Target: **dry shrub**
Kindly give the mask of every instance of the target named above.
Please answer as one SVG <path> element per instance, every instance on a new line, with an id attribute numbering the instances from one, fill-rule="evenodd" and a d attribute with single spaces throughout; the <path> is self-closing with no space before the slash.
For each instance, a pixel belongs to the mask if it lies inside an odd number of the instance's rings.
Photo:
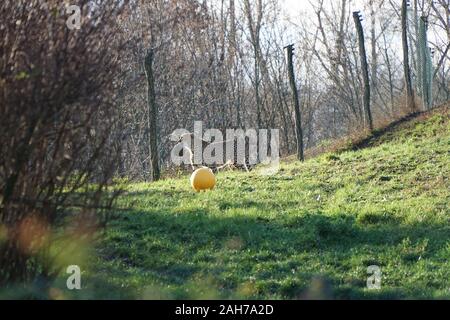
<path id="1" fill-rule="evenodd" d="M 70 30 L 66 25 L 67 15 L 62 1 L 15 0 L 5 0 L 0 3 L 0 48 L 0 231 L 0 287 L 32 281 L 38 276 L 50 279 L 56 275 L 62 266 L 55 263 L 55 253 L 52 248 L 56 236 L 69 238 L 75 235 L 77 239 L 91 238 L 93 231 L 104 225 L 108 217 L 106 213 L 113 204 L 117 194 L 107 189 L 113 175 L 120 151 L 116 135 L 119 129 L 115 96 L 120 54 L 123 44 L 116 24 L 125 7 L 124 1 L 111 1 L 93 2 L 88 0 L 71 2 L 81 7 L 82 17 L 81 30 Z M 70 221 L 81 222 L 75 229 Z"/>

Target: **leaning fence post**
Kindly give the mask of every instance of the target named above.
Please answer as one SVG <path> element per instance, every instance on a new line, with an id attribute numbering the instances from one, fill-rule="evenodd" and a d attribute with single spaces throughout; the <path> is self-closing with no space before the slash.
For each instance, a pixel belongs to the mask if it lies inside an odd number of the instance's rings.
<path id="1" fill-rule="evenodd" d="M 297 146 L 297 160 L 304 161 L 303 133 L 302 129 L 301 120 L 301 114 L 299 102 L 298 93 L 296 85 L 293 64 L 293 54 L 294 48 L 292 44 L 285 47 L 286 52 L 286 56 L 288 71 L 289 80 L 291 88 L 293 94 L 293 98 L 295 114 L 295 123 Z"/>
<path id="2" fill-rule="evenodd" d="M 148 125 L 149 145 L 149 149 L 151 169 L 151 173 L 150 175 L 151 181 L 156 181 L 160 179 L 159 153 L 157 143 L 157 117 L 158 113 L 156 101 L 155 88 L 154 75 L 153 70 L 154 50 L 150 49 L 145 57 L 144 64 L 146 74 L 148 90 L 147 94 L 148 114 Z"/>
<path id="3" fill-rule="evenodd" d="M 365 123 L 371 132 L 373 129 L 373 124 L 372 115 L 370 107 L 370 86 L 368 69 L 367 58 L 364 40 L 364 35 L 361 23 L 361 17 L 359 11 L 353 12 L 353 16 L 358 36 L 359 50 L 364 86 L 364 93 L 363 98 L 365 117 Z"/>

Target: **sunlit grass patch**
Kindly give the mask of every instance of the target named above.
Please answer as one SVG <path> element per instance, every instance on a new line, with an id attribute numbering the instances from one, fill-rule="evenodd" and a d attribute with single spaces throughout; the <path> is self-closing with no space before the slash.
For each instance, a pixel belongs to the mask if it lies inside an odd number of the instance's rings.
<path id="1" fill-rule="evenodd" d="M 98 257 L 92 260 L 86 282 L 94 292 L 100 282 L 109 290 L 99 290 L 100 297 L 115 297 L 144 299 L 227 298 L 450 298 L 450 225 L 449 221 L 450 185 L 449 143 L 450 137 L 448 116 L 445 112 L 428 118 L 423 122 L 403 123 L 400 127 L 380 135 L 368 143 L 369 148 L 325 154 L 302 163 L 294 162 L 282 163 L 280 172 L 274 176 L 261 176 L 256 173 L 224 172 L 217 175 L 217 187 L 211 192 L 197 193 L 192 190 L 187 176 L 153 183 L 128 184 L 120 206 L 131 206 L 133 210 L 116 213 L 117 219 L 111 222 L 105 238 L 97 248 Z M 366 288 L 367 267 L 378 264 L 382 271 L 381 291 Z"/>

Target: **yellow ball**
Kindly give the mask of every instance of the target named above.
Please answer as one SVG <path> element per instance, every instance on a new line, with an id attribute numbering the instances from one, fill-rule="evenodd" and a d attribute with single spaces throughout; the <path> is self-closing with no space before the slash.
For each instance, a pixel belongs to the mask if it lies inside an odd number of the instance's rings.
<path id="1" fill-rule="evenodd" d="M 195 191 L 200 192 L 198 191 L 207 190 L 211 190 L 215 187 L 216 181 L 215 176 L 211 169 L 206 167 L 202 167 L 194 171 L 190 179 L 191 185 Z"/>

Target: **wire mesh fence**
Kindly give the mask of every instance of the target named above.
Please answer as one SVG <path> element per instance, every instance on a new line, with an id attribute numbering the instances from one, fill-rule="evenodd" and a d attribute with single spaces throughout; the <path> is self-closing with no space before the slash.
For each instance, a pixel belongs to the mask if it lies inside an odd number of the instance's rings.
<path id="1" fill-rule="evenodd" d="M 423 110 L 430 110 L 433 106 L 433 79 L 434 69 L 432 59 L 431 49 L 428 45 L 428 38 L 427 33 L 428 25 L 428 21 L 426 16 L 419 17 L 418 11 L 414 8 L 408 7 L 408 33 L 409 43 L 412 65 L 412 80 L 414 84 L 416 93 L 421 98 Z"/>

